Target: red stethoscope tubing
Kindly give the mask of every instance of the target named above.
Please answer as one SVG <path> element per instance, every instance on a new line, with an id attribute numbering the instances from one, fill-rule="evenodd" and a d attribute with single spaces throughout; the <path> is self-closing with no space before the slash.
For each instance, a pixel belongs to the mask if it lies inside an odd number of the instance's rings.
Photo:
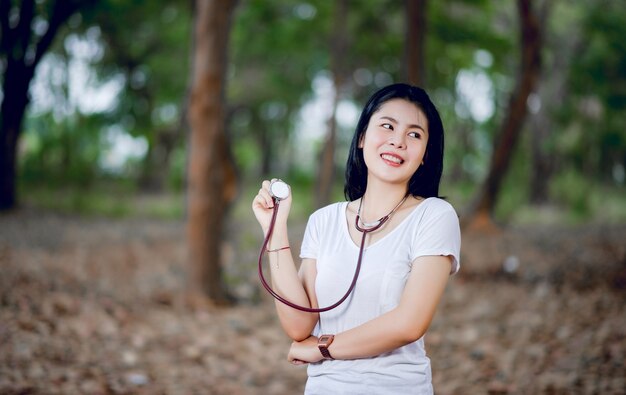
<path id="1" fill-rule="evenodd" d="M 275 292 L 267 282 L 263 274 L 262 265 L 263 261 L 263 257 L 272 234 L 278 211 L 280 199 L 274 198 L 274 206 L 269 228 L 260 251 L 258 263 L 258 271 L 260 280 L 265 289 L 276 299 L 286 305 L 300 311 L 312 313 L 317 313 L 329 311 L 337 307 L 343 303 L 353 291 L 356 285 L 360 271 L 365 244 L 365 240 L 367 233 L 377 230 L 389 219 L 389 215 L 383 217 L 375 226 L 366 229 L 359 226 L 359 216 L 356 217 L 356 228 L 363 233 L 361 241 L 359 254 L 356 269 L 350 286 L 344 296 L 335 303 L 326 307 L 320 308 L 312 308 L 298 305 L 286 299 Z"/>

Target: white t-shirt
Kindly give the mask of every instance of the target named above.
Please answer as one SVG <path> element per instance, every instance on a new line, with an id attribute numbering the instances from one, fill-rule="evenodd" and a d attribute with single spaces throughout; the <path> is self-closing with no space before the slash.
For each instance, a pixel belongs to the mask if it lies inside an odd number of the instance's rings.
<path id="1" fill-rule="evenodd" d="M 451 275 L 458 271 L 460 263 L 460 231 L 458 217 L 453 207 L 447 202 L 438 198 L 428 198 L 420 204 L 398 225 L 382 238 L 365 249 L 359 278 L 353 293 L 338 307 L 330 311 L 321 313 L 314 334 L 336 334 L 349 330 L 373 319 L 397 306 L 414 260 L 421 256 L 438 255 L 451 256 L 453 260 Z M 329 360 L 309 365 L 305 394 L 432 394 L 430 361 L 424 350 L 424 337 L 417 341 L 376 357 L 352 360 Z M 346 214 L 348 202 L 339 202 L 318 210 L 310 216 L 305 232 L 300 257 L 316 259 L 317 276 L 315 284 L 316 295 L 320 307 L 328 306 L 339 300 L 349 288 L 357 263 L 359 246 L 350 238 Z"/>

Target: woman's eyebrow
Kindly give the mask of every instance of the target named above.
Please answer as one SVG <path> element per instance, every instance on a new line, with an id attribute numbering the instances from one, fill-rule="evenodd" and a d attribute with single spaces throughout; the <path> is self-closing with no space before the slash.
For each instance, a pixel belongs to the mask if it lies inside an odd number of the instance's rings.
<path id="1" fill-rule="evenodd" d="M 388 116 L 381 116 L 380 119 L 388 120 L 396 124 L 398 124 L 398 121 L 392 117 Z M 409 128 L 417 128 L 425 132 L 427 132 L 424 127 L 416 124 L 413 124 L 409 125 Z"/>

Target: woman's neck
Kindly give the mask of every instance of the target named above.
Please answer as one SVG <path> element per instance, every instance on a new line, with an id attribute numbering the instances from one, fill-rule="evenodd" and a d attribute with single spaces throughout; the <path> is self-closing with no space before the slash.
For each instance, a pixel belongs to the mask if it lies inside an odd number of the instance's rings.
<path id="1" fill-rule="evenodd" d="M 364 221 L 369 222 L 374 221 L 386 215 L 398 205 L 407 194 L 407 189 L 406 185 L 394 185 L 378 183 L 374 181 L 375 182 L 368 182 L 367 188 L 363 197 L 361 212 Z"/>

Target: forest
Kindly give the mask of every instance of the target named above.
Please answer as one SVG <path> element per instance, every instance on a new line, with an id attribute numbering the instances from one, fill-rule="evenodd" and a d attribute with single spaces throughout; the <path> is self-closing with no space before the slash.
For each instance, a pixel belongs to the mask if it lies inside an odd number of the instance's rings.
<path id="1" fill-rule="evenodd" d="M 302 394 L 307 370 L 286 362 L 290 341 L 281 330 L 271 298 L 260 286 L 256 266 L 263 235 L 250 207 L 263 179 L 281 178 L 290 184 L 294 202 L 289 219 L 292 250 L 297 257 L 309 214 L 333 202 L 344 201 L 344 176 L 349 147 L 362 107 L 374 90 L 398 81 L 424 87 L 439 110 L 445 129 L 444 167 L 440 193 L 458 212 L 462 231 L 461 272 L 451 277 L 425 339 L 436 394 L 626 394 L 626 3 L 620 1 L 522 0 L 268 0 L 0 0 L 0 394 Z"/>

